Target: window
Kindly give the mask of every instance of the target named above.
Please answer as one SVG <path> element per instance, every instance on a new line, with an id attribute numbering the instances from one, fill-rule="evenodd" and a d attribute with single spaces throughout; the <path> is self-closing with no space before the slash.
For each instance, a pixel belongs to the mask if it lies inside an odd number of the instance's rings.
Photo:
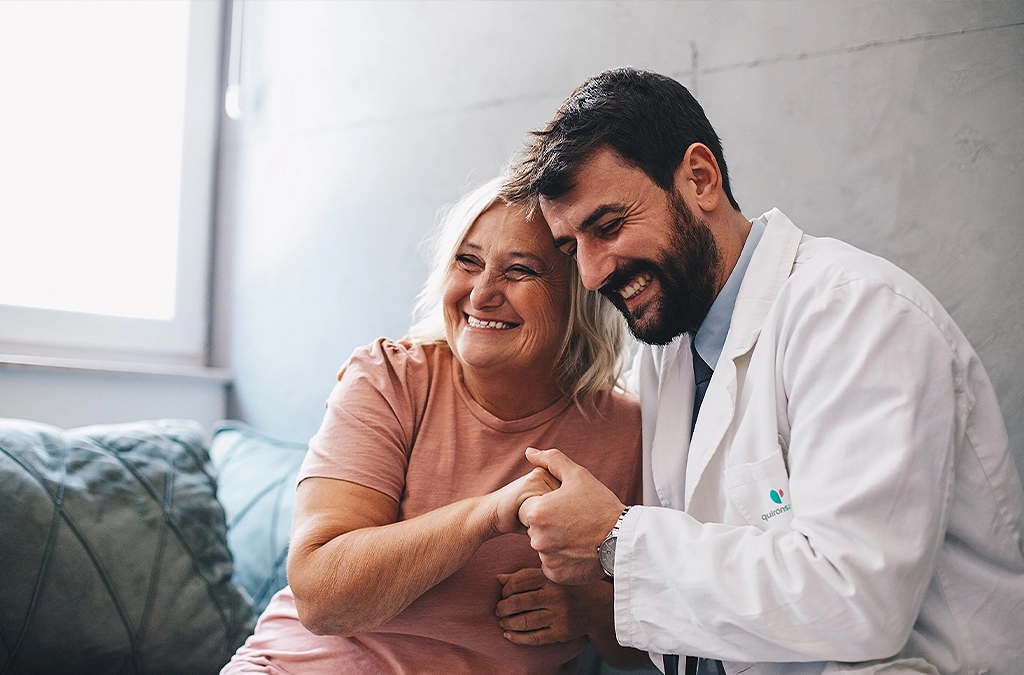
<path id="1" fill-rule="evenodd" d="M 60 2 L 0 1 L 0 155 L 0 352 L 148 361 L 201 365 L 206 359 L 208 264 L 216 142 L 222 5 L 216 2 L 73 0 Z"/>

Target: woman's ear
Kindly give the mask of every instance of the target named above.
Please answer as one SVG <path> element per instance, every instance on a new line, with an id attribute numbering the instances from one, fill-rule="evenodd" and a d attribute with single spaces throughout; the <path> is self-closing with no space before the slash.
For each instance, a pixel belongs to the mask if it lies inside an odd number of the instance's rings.
<path id="1" fill-rule="evenodd" d="M 709 213 L 717 209 L 722 195 L 722 176 L 716 159 L 710 149 L 702 143 L 693 143 L 687 150 L 675 173 L 674 180 L 676 190 L 691 206 L 696 205 L 704 212 Z"/>

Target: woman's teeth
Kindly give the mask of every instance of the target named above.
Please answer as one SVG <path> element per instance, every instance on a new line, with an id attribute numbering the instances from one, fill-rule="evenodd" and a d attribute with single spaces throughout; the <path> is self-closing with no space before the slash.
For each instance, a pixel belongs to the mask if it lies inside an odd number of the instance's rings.
<path id="1" fill-rule="evenodd" d="M 481 328 L 504 329 L 512 328 L 515 324 L 508 323 L 500 321 L 482 321 L 472 316 L 467 315 L 467 322 L 472 327 Z"/>
<path id="2" fill-rule="evenodd" d="M 619 292 L 623 299 L 629 299 L 645 288 L 653 278 L 650 274 L 645 273 L 639 276 L 629 285 L 619 290 Z"/>

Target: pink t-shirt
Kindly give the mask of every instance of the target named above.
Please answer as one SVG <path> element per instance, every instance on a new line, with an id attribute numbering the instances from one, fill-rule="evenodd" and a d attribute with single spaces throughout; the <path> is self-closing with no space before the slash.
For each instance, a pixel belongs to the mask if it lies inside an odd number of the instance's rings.
<path id="1" fill-rule="evenodd" d="M 497 419 L 472 399 L 462 382 L 460 365 L 445 345 L 412 346 L 382 339 L 356 351 L 343 368 L 327 404 L 325 420 L 312 442 L 298 479 L 321 477 L 347 480 L 385 493 L 400 502 L 399 519 L 408 519 L 456 501 L 494 491 L 533 469 L 523 454 L 526 447 L 557 448 L 588 469 L 628 505 L 641 501 L 640 411 L 635 397 L 604 390 L 582 411 L 565 399 L 527 418 L 510 422 Z M 585 640 L 535 647 L 517 646 L 504 639 L 494 613 L 502 591 L 496 575 L 541 566 L 525 535 L 511 534 L 488 540 L 459 571 L 424 593 L 387 624 L 350 638 L 312 635 L 299 623 L 289 587 L 277 594 L 260 619 L 257 629 L 224 672 L 323 673 L 526 673 L 535 674 L 572 672 Z"/>

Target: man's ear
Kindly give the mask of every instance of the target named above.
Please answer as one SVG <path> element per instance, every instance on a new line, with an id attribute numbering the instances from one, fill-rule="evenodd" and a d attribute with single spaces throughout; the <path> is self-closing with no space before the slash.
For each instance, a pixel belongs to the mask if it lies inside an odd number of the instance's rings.
<path id="1" fill-rule="evenodd" d="M 722 194 L 722 176 L 716 159 L 710 149 L 702 143 L 693 143 L 687 150 L 675 173 L 674 181 L 677 192 L 682 195 L 692 208 L 694 204 L 707 214 L 718 209 Z"/>

